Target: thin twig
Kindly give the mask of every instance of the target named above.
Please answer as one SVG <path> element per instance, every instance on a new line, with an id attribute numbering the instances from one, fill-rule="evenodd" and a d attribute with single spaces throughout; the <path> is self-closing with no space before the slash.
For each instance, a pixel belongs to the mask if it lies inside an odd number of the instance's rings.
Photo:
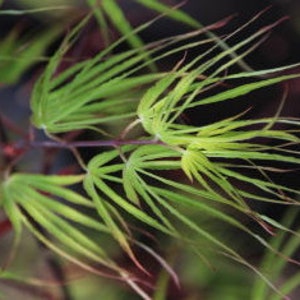
<path id="1" fill-rule="evenodd" d="M 158 144 L 164 144 L 163 142 L 155 140 L 151 139 L 153 140 L 109 140 L 87 141 L 65 142 L 59 143 L 61 142 L 51 141 L 34 141 L 30 142 L 30 146 L 36 148 L 68 148 L 72 147 L 77 148 L 103 147 L 118 147 L 124 145 L 137 145 Z"/>

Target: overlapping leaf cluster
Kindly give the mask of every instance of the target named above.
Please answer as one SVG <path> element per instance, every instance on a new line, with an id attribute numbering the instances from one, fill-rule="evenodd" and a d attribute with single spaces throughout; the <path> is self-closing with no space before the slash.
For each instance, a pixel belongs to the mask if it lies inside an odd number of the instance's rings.
<path id="1" fill-rule="evenodd" d="M 50 248 L 69 258 L 78 256 L 112 267 L 115 265 L 107 259 L 108 257 L 97 243 L 91 240 L 72 224 L 79 224 L 87 228 L 96 230 L 103 234 L 107 233 L 106 229 L 99 220 L 95 220 L 87 215 L 80 212 L 80 207 L 93 208 L 93 204 L 89 200 L 64 186 L 74 185 L 82 180 L 82 176 L 51 176 L 20 174 L 15 174 L 3 183 L 3 194 L 2 205 L 10 219 L 14 228 L 16 236 L 16 243 L 20 238 L 23 224 L 31 230 Z M 43 234 L 33 225 L 38 223 L 43 229 Z M 54 244 L 50 236 L 54 236 L 54 239 L 59 242 L 60 246 L 58 247 Z M 58 200 L 57 197 L 64 199 L 64 202 Z M 34 219 L 34 224 L 31 223 Z"/>
<path id="2" fill-rule="evenodd" d="M 183 116 L 196 107 L 205 110 L 205 106 L 228 101 L 238 101 L 239 97 L 261 88 L 299 77 L 299 74 L 273 75 L 279 72 L 292 70 L 293 66 L 283 67 L 271 70 L 246 72 L 231 74 L 230 68 L 259 45 L 267 33 L 276 23 L 262 29 L 228 49 L 216 51 L 237 32 L 218 40 L 212 37 L 193 42 L 188 39 L 196 37 L 207 30 L 203 29 L 189 34 L 167 39 L 156 44 L 114 55 L 110 53 L 120 42 L 115 43 L 91 59 L 78 63 L 57 75 L 56 71 L 67 50 L 74 41 L 87 19 L 75 28 L 52 58 L 34 88 L 31 104 L 33 124 L 51 134 L 83 129 L 93 129 L 96 136 L 101 125 L 122 120 L 128 121 L 127 131 L 140 124 L 142 131 L 134 143 L 116 140 L 117 149 L 109 150 L 94 156 L 84 167 L 85 174 L 76 176 L 51 176 L 15 174 L 3 182 L 1 204 L 12 222 L 18 239 L 22 225 L 26 226 L 47 246 L 69 260 L 97 273 L 91 264 L 98 263 L 114 272 L 125 280 L 145 299 L 149 299 L 131 277 L 108 256 L 102 246 L 72 224 L 77 223 L 84 228 L 96 230 L 101 234 L 110 234 L 139 268 L 144 268 L 133 252 L 134 233 L 130 226 L 132 220 L 189 244 L 197 250 L 198 242 L 212 246 L 215 250 L 247 266 L 269 282 L 260 272 L 251 265 L 229 244 L 201 223 L 204 218 L 216 219 L 249 235 L 255 240 L 278 255 L 278 248 L 224 210 L 228 208 L 256 221 L 266 229 L 270 225 L 279 230 L 290 231 L 287 227 L 253 210 L 248 200 L 271 202 L 286 205 L 299 205 L 291 194 L 299 195 L 300 191 L 276 184 L 269 177 L 270 172 L 279 171 L 272 165 L 279 162 L 294 167 L 300 163 L 299 153 L 287 150 L 285 145 L 298 144 L 300 139 L 291 132 L 274 129 L 274 125 L 278 123 L 299 126 L 299 121 L 278 116 L 260 119 L 243 119 L 243 113 L 201 127 L 187 124 Z M 145 74 L 145 69 L 166 56 L 186 51 L 204 44 L 211 44 L 210 48 L 188 63 L 181 62 L 169 72 L 153 72 Z M 206 97 L 204 92 L 229 79 L 233 88 Z M 81 182 L 90 201 L 64 186 Z M 90 208 L 98 213 L 99 219 L 94 219 L 74 208 L 74 204 Z M 132 45 L 137 46 L 136 35 L 126 29 L 123 40 L 130 38 Z M 103 1 L 104 10 L 116 9 L 114 1 Z M 276 147 L 260 142 L 261 138 L 276 141 Z M 255 78 L 254 82 L 240 84 L 241 79 Z M 45 234 L 36 229 L 36 224 L 45 230 Z M 151 1 L 137 1 L 149 5 Z M 196 242 L 188 235 L 197 236 Z M 251 176 L 246 172 L 241 170 L 251 170 Z M 171 46 L 174 50 L 164 50 Z"/>

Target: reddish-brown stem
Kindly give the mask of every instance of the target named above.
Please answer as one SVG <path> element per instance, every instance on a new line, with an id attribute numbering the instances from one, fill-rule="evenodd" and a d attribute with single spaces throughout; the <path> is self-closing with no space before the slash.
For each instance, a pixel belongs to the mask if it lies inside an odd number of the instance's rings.
<path id="1" fill-rule="evenodd" d="M 100 140 L 96 141 L 81 141 L 69 142 L 61 143 L 54 141 L 34 141 L 30 142 L 29 146 L 31 147 L 38 148 L 69 148 L 74 147 L 72 148 L 76 148 L 103 147 L 118 147 L 124 145 L 137 145 L 158 144 L 164 144 L 163 142 L 155 140 Z"/>

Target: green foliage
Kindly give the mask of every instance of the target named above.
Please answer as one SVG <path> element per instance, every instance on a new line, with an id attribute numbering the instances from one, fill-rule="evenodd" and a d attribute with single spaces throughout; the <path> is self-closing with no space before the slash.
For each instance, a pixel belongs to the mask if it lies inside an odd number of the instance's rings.
<path id="1" fill-rule="evenodd" d="M 290 274 L 285 269 L 287 266 L 287 260 L 284 258 L 291 258 L 296 254 L 299 249 L 299 230 L 298 227 L 295 231 L 291 230 L 283 230 L 276 236 L 271 239 L 271 245 L 281 253 L 283 257 L 279 257 L 268 251 L 262 261 L 261 270 L 266 273 L 272 282 L 276 282 L 278 284 L 280 292 L 284 295 L 288 295 L 299 286 L 299 272 L 295 271 Z M 272 294 L 263 281 L 256 280 L 254 285 L 251 299 L 264 299 L 277 300 L 281 299 L 281 296 L 277 294 Z M 299 215 L 297 210 L 293 210 L 289 209 L 286 213 L 282 221 L 280 226 L 285 226 L 285 228 L 291 228 L 293 224 Z M 288 278 L 281 278 L 286 277 Z"/>
<path id="2" fill-rule="evenodd" d="M 18 81 L 23 74 L 29 68 L 34 64 L 40 61 L 44 61 L 46 58 L 42 56 L 44 55 L 46 50 L 53 41 L 61 33 L 62 29 L 57 27 L 51 29 L 32 36 L 20 37 L 20 31 L 16 28 L 9 33 L 5 38 L 0 41 L 0 66 L 2 71 L 0 75 L 0 80 L 1 84 L 12 84 Z"/>
<path id="3" fill-rule="evenodd" d="M 266 299 L 269 289 L 276 292 L 271 299 L 290 293 L 300 281 L 298 273 L 280 286 L 272 284 L 279 278 L 285 262 L 299 263 L 290 258 L 299 245 L 299 233 L 290 229 L 290 213 L 281 224 L 256 210 L 248 203 L 263 203 L 298 206 L 299 202 L 290 194 L 299 196 L 300 190 L 277 184 L 270 179 L 270 173 L 284 170 L 274 167 L 277 163 L 284 163 L 294 168 L 300 164 L 299 153 L 286 150 L 286 145 L 299 144 L 299 139 L 292 131 L 276 129 L 277 124 L 291 124 L 298 128 L 300 121 L 279 116 L 280 108 L 274 117 L 258 119 L 245 119 L 246 112 L 200 126 L 188 122 L 185 117 L 192 110 L 229 101 L 238 101 L 240 96 L 248 96 L 251 92 L 299 77 L 291 72 L 296 65 L 267 70 L 235 72 L 232 68 L 258 46 L 276 23 L 269 25 L 230 47 L 223 46 L 244 27 L 220 39 L 212 35 L 208 39 L 209 27 L 144 46 L 137 33 L 152 23 L 146 23 L 134 31 L 115 0 L 102 1 L 100 6 L 93 0 L 87 1 L 100 25 L 107 26 L 105 18 L 109 17 L 121 34 L 121 38 L 93 57 L 75 64 L 57 74 L 58 69 L 70 47 L 75 45 L 80 33 L 92 16 L 87 16 L 68 33 L 59 48 L 48 61 L 44 71 L 34 85 L 31 98 L 32 124 L 53 139 L 51 146 L 70 149 L 83 170 L 80 175 L 52 175 L 11 172 L 11 165 L 4 169 L 0 190 L 0 205 L 12 224 L 16 236 L 8 262 L 18 247 L 24 227 L 56 254 L 92 273 L 123 280 L 144 299 L 151 299 L 144 290 L 144 282 L 133 273 L 122 267 L 108 250 L 104 241 L 110 238 L 119 246 L 119 252 L 124 251 L 136 267 L 147 275 L 146 263 L 136 255 L 135 248 L 141 248 L 156 259 L 165 270 L 156 284 L 166 290 L 168 278 L 177 279 L 167 261 L 152 249 L 139 241 L 136 223 L 142 229 L 183 243 L 207 262 L 212 255 L 220 254 L 240 263 L 253 271 L 259 279 L 254 284 L 253 299 Z M 253 243 L 264 247 L 268 252 L 260 269 L 248 262 L 236 245 L 221 235 L 212 223 L 245 236 Z M 46 38 L 39 38 L 27 48 L 32 59 L 24 64 L 17 63 L 12 77 L 7 77 L 5 82 L 14 82 L 45 48 L 57 33 L 56 29 Z M 167 57 L 194 49 L 200 49 L 204 45 L 211 45 L 209 49 L 188 62 L 183 59 L 172 69 L 164 72 L 154 71 L 153 66 Z M 158 1 L 137 0 L 138 3 L 174 19 L 196 27 L 201 25 L 179 10 L 173 10 Z M 72 133 L 78 130 L 90 130 L 97 141 L 83 143 L 69 142 L 52 134 Z M 111 150 L 100 150 L 87 163 L 82 159 L 77 148 L 79 144 L 87 147 L 114 146 Z M 277 230 L 279 234 L 270 240 L 264 234 L 247 226 L 243 219 L 254 221 L 268 231 Z M 14 32 L 0 46 L 0 52 L 9 53 L 16 48 L 17 38 Z M 134 48 L 117 54 L 112 52 L 125 40 Z M 214 87 L 228 82 L 232 87 L 206 96 L 208 91 L 213 91 Z M 33 140 L 26 140 L 28 147 L 45 147 L 49 144 Z M 122 132 L 116 132 L 111 124 L 123 121 Z M 18 278 L 7 271 L 0 273 L 0 278 Z M 162 290 L 154 295 L 155 299 L 165 299 Z M 80 193 L 73 190 L 74 185 L 80 186 Z M 277 143 L 269 146 L 263 139 Z M 284 246 L 286 234 L 291 235 Z M 245 25 L 249 27 L 256 17 Z M 273 277 L 266 275 L 272 269 Z M 126 138 L 130 133 L 133 139 Z"/>
<path id="4" fill-rule="evenodd" d="M 29 227 L 39 238 L 41 234 L 32 225 L 30 221 L 33 220 L 49 234 L 54 235 L 57 240 L 62 244 L 62 248 L 67 247 L 68 250 L 80 256 L 96 261 L 105 265 L 110 265 L 106 254 L 102 251 L 101 247 L 90 240 L 82 233 L 68 222 L 67 220 L 80 224 L 88 228 L 92 228 L 101 232 L 106 232 L 105 227 L 88 216 L 81 213 L 75 209 L 74 205 L 86 207 L 93 207 L 90 201 L 69 189 L 63 186 L 77 183 L 82 180 L 82 176 L 51 176 L 20 174 L 15 174 L 3 183 L 3 207 L 13 224 L 17 240 L 21 232 L 22 223 Z M 52 249 L 62 254 L 66 249 L 64 251 L 57 247 L 49 240 L 48 236 L 41 237 L 48 245 Z M 62 197 L 64 202 L 57 201 L 54 197 Z"/>

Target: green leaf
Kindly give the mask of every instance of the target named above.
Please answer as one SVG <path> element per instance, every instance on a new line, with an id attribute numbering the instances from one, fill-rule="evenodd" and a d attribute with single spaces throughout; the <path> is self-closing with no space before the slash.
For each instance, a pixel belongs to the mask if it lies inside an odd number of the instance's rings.
<path id="1" fill-rule="evenodd" d="M 176 8 L 169 7 L 169 6 L 164 4 L 160 1 L 154 0 L 134 0 L 137 2 L 141 4 L 150 9 L 162 14 L 166 14 L 167 16 L 168 17 L 172 19 L 188 25 L 197 28 L 202 27 L 202 25 L 196 20 L 186 13 L 176 7 Z"/>
<path id="2" fill-rule="evenodd" d="M 132 216 L 141 221 L 163 232 L 171 232 L 159 222 L 147 214 L 124 198 L 110 187 L 105 181 L 106 176 L 109 172 L 114 171 L 114 164 L 107 167 L 105 165 L 115 158 L 120 152 L 116 150 L 112 150 L 103 153 L 96 156 L 89 162 L 88 167 L 89 173 L 85 179 L 84 186 L 88 194 L 95 198 L 98 202 L 100 196 L 95 192 L 95 188 L 92 186 L 96 186 L 99 191 L 114 203 L 120 208 L 128 213 Z M 124 154 L 133 147 L 126 147 L 122 150 Z M 125 167 L 122 163 L 120 171 Z M 101 218 L 103 216 L 100 214 Z M 100 198 L 104 199 L 103 197 Z"/>
<path id="3" fill-rule="evenodd" d="M 74 184 L 82 181 L 82 175 L 59 176 L 55 175 L 51 176 L 30 174 L 15 174 L 6 181 L 3 188 L 6 195 L 4 205 L 4 209 L 12 223 L 17 234 L 19 237 L 24 219 L 30 216 L 35 223 L 42 228 L 56 240 L 59 245 L 54 249 L 68 249 L 69 253 L 73 260 L 81 262 L 85 260 L 95 263 L 99 263 L 113 270 L 118 270 L 117 266 L 109 257 L 99 243 L 91 239 L 86 233 L 88 229 L 93 229 L 105 234 L 109 233 L 109 229 L 103 224 L 98 221 L 97 222 L 90 217 L 72 207 L 75 203 L 77 209 L 82 209 L 82 205 L 95 209 L 91 202 L 78 194 L 64 187 L 64 186 Z M 25 224 L 36 236 L 38 229 L 34 229 L 25 222 Z M 40 237 L 46 233 L 40 232 L 39 237 L 43 242 L 48 240 Z M 81 227 L 74 226 L 75 223 L 80 224 Z M 57 197 L 64 197 L 61 199 L 55 197 Z"/>
<path id="4" fill-rule="evenodd" d="M 130 34 L 133 30 L 130 24 L 127 20 L 119 6 L 116 2 L 115 0 L 105 0 L 101 2 L 101 6 L 107 15 L 118 30 L 122 35 L 127 36 L 128 34 L 128 40 L 132 47 L 135 48 L 139 48 L 143 46 L 143 43 L 141 39 L 136 35 L 130 35 Z"/>
<path id="5" fill-rule="evenodd" d="M 286 75 L 264 80 L 258 81 L 251 83 L 245 84 L 229 90 L 201 100 L 200 101 L 196 101 L 188 106 L 190 107 L 188 108 L 197 107 L 195 106 L 210 104 L 220 102 L 225 100 L 234 99 L 247 94 L 251 92 L 259 89 L 265 87 L 284 81 L 299 77 L 300 75 L 298 74 L 292 74 L 290 75 Z"/>
<path id="6" fill-rule="evenodd" d="M 17 16 L 29 14 L 35 14 L 43 12 L 47 12 L 59 10 L 65 10 L 70 8 L 70 6 L 65 6 L 62 5 L 58 6 L 50 6 L 32 9 L 28 9 L 18 10 L 14 9 L 6 10 L 0 10 L 0 15 L 8 15 Z M 3 1 L 4 0 L 0 1 L 0 6 L 1 6 Z"/>
<path id="7" fill-rule="evenodd" d="M 104 21 L 101 10 L 103 10 L 105 14 L 110 20 L 119 32 L 126 38 L 128 42 L 133 48 L 138 49 L 141 54 L 145 57 L 145 60 L 153 71 L 156 69 L 149 54 L 143 48 L 144 44 L 142 40 L 134 31 L 131 25 L 115 0 L 105 0 L 101 2 L 101 7 L 97 8 L 95 0 L 89 0 L 88 2 L 90 6 L 91 6 L 98 19 L 103 25 Z"/>
<path id="8" fill-rule="evenodd" d="M 81 29 L 83 28 L 90 18 L 90 16 L 87 16 L 73 28 L 71 32 L 65 37 L 61 45 L 51 58 L 44 72 L 37 81 L 33 89 L 30 105 L 33 112 L 32 118 L 32 123 L 38 127 L 45 129 L 47 124 L 46 125 L 45 114 L 47 114 L 48 98 L 49 93 L 51 89 L 51 81 L 54 74 L 57 69 L 60 62 L 65 54 L 70 48 L 75 41 Z"/>
<path id="9" fill-rule="evenodd" d="M 288 277 L 286 273 L 283 280 L 282 275 L 287 265 L 288 261 L 284 257 L 279 257 L 273 252 L 267 251 L 262 259 L 260 268 L 262 272 L 266 272 L 271 280 L 276 281 L 280 280 L 278 288 L 284 295 L 288 295 L 290 293 L 298 286 L 299 282 L 299 274 L 296 272 L 294 276 L 289 276 Z M 279 231 L 271 240 L 271 245 L 287 257 L 291 257 L 299 248 L 300 245 L 299 240 L 299 236 L 295 235 L 287 235 L 288 231 L 284 230 Z M 268 286 L 263 281 L 256 279 L 253 286 L 252 290 L 251 299 L 265 299 L 269 294 L 269 298 L 273 300 L 277 300 L 282 299 L 282 295 L 277 293 L 270 295 Z M 300 211 L 293 208 L 287 210 L 281 222 L 281 228 L 290 228 L 298 216 Z"/>
<path id="10" fill-rule="evenodd" d="M 121 246 L 129 255 L 130 256 L 134 257 L 133 253 L 125 235 L 113 219 L 108 206 L 102 199 L 98 194 L 93 183 L 96 179 L 94 178 L 93 180 L 90 176 L 85 178 L 84 184 L 87 191 L 88 191 L 94 202 L 98 213 L 106 224 L 112 234 L 119 243 Z"/>
<path id="11" fill-rule="evenodd" d="M 53 27 L 53 28 L 38 33 L 33 36 L 22 37 L 22 36 L 17 29 L 13 29 L 0 43 L 0 66 L 2 71 L 0 75 L 0 82 L 6 84 L 12 84 L 17 82 L 26 71 L 35 64 L 48 58 L 43 57 L 49 45 L 62 33 L 62 27 Z"/>

